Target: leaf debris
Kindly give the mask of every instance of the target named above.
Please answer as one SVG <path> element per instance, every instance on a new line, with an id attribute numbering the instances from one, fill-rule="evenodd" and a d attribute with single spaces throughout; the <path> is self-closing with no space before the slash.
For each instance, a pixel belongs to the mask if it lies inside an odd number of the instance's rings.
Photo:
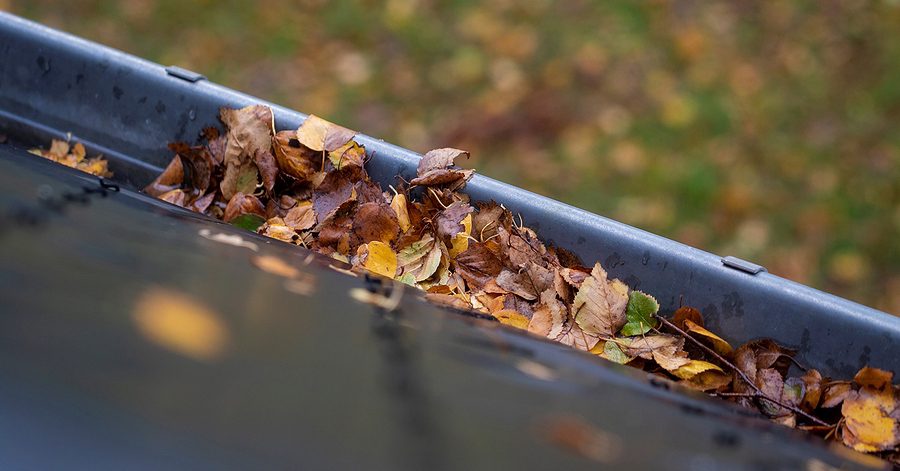
<path id="1" fill-rule="evenodd" d="M 221 118 L 227 129 L 224 135 L 211 128 L 203 132 L 205 142 L 192 146 L 181 142 L 170 146 L 176 153 L 168 168 L 144 190 L 153 196 L 285 242 L 303 246 L 350 264 L 352 269 L 332 268 L 353 275 L 362 270 L 400 281 L 390 298 L 359 289 L 349 292 L 351 298 L 389 310 L 397 308 L 404 283 L 425 290 L 425 299 L 450 307 L 481 312 L 503 323 L 618 363 L 632 366 L 683 385 L 755 409 L 775 422 L 839 440 L 851 448 L 896 461 L 900 453 L 897 392 L 892 373 L 866 366 L 850 381 L 831 380 L 812 368 L 792 377 L 793 351 L 764 338 L 735 347 L 705 327 L 702 312 L 686 305 L 676 310 L 671 321 L 659 315 L 659 304 L 652 295 L 631 289 L 597 263 L 587 267 L 570 252 L 544 244 L 522 219 L 495 202 L 474 203 L 461 191 L 474 172 L 453 166 L 469 153 L 453 148 L 436 149 L 422 156 L 415 179 L 386 193 L 367 176 L 365 148 L 353 139 L 357 133 L 312 115 L 296 130 L 275 132 L 272 110 L 257 104 L 240 109 L 221 109 Z M 601 462 L 613 455 L 604 435 L 573 419 L 555 424 L 550 433 L 551 440 Z M 254 262 L 263 269 L 286 277 L 295 273 L 280 262 L 258 257 Z M 54 142 L 53 156 L 69 156 L 69 148 Z M 207 238 L 237 245 L 248 243 L 211 235 Z"/>

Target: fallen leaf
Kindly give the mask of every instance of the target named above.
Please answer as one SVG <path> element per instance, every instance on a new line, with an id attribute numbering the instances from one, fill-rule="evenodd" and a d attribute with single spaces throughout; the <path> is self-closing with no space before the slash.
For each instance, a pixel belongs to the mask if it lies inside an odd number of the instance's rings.
<path id="1" fill-rule="evenodd" d="M 683 319 L 684 330 L 697 335 L 708 344 L 710 344 L 714 351 L 723 356 L 728 357 L 732 353 L 733 349 L 730 344 L 718 336 L 699 325 L 688 319 Z"/>
<path id="2" fill-rule="evenodd" d="M 626 323 L 625 310 L 628 300 L 628 287 L 618 280 L 609 281 L 605 270 L 597 262 L 592 271 L 591 276 L 585 279 L 574 299 L 572 309 L 574 319 L 585 333 L 597 336 L 611 337 Z"/>
<path id="3" fill-rule="evenodd" d="M 225 222 L 231 222 L 238 217 L 248 214 L 252 214 L 257 216 L 265 222 L 265 208 L 257 197 L 238 192 L 231 199 L 226 207 L 223 218 Z"/>
<path id="4" fill-rule="evenodd" d="M 643 335 L 651 329 L 657 326 L 658 320 L 654 317 L 659 308 L 659 305 L 655 298 L 640 291 L 630 291 L 628 302 L 626 309 L 626 317 L 627 321 L 621 330 L 621 334 L 627 336 Z"/>
<path id="5" fill-rule="evenodd" d="M 312 228 L 316 223 L 316 215 L 312 203 L 307 201 L 297 203 L 293 208 L 291 208 L 283 218 L 286 225 L 298 231 L 306 230 Z"/>
<path id="6" fill-rule="evenodd" d="M 425 235 L 421 240 L 412 244 L 408 247 L 399 251 L 397 258 L 400 271 L 397 276 L 410 275 L 417 283 L 425 280 L 432 276 L 438 268 L 442 254 L 438 243 L 429 235 Z"/>
<path id="7" fill-rule="evenodd" d="M 496 281 L 500 287 L 509 292 L 528 300 L 533 300 L 537 299 L 538 295 L 528 276 L 521 273 L 516 273 L 506 269 L 497 276 Z"/>
<path id="8" fill-rule="evenodd" d="M 890 450 L 900 444 L 900 425 L 897 420 L 898 408 L 892 383 L 893 373 L 866 366 L 858 372 L 853 381 L 861 387 L 856 391 L 851 391 L 844 401 L 841 410 L 844 420 L 841 430 L 843 443 L 860 452 L 873 452 Z"/>
<path id="9" fill-rule="evenodd" d="M 252 105 L 238 110 L 224 108 L 220 109 L 220 117 L 228 129 L 227 140 L 224 161 L 226 168 L 220 187 L 224 198 L 229 201 L 237 192 L 253 193 L 258 183 L 258 171 L 252 157 L 258 152 L 269 152 L 271 148 L 274 122 L 272 111 L 267 106 L 259 105 Z"/>
<path id="10" fill-rule="evenodd" d="M 405 195 L 401 193 L 397 193 L 392 199 L 390 205 L 397 217 L 401 232 L 406 232 L 411 227 L 410 218 L 407 205 L 407 199 Z"/>
<path id="11" fill-rule="evenodd" d="M 254 162 L 262 179 L 263 187 L 269 195 L 271 194 L 274 188 L 275 182 L 279 172 L 277 161 L 273 155 L 268 149 L 264 151 L 257 151 L 254 155 Z"/>
<path id="12" fill-rule="evenodd" d="M 399 226 L 396 215 L 389 205 L 385 203 L 364 203 L 358 207 L 353 223 L 353 232 L 357 236 L 361 243 L 367 243 L 373 241 L 378 241 L 389 244 L 396 239 L 399 232 Z"/>
<path id="13" fill-rule="evenodd" d="M 847 398 L 851 391 L 851 386 L 849 382 L 839 382 L 837 383 L 833 383 L 825 387 L 820 407 L 823 408 L 831 408 L 841 404 Z"/>
<path id="14" fill-rule="evenodd" d="M 502 267 L 500 260 L 484 244 L 477 242 L 471 242 L 468 246 L 467 250 L 457 255 L 453 260 L 453 265 L 455 269 L 466 281 L 473 290 L 479 290 L 483 288 L 487 282 L 500 274 Z"/>
<path id="15" fill-rule="evenodd" d="M 689 320 L 700 327 L 704 327 L 704 320 L 700 311 L 692 307 L 687 306 L 683 306 L 677 309 L 673 315 L 672 323 L 684 331 L 686 328 L 684 322 L 685 320 Z"/>
<path id="16" fill-rule="evenodd" d="M 345 128 L 313 115 L 309 115 L 296 131 L 296 137 L 301 144 L 312 150 L 319 152 L 330 152 L 334 151 L 348 143 L 355 135 L 355 131 Z"/>
<path id="17" fill-rule="evenodd" d="M 398 262 L 397 257 L 389 245 L 380 241 L 373 241 L 367 244 L 368 255 L 363 266 L 374 273 L 390 278 L 394 277 L 397 271 Z"/>
<path id="18" fill-rule="evenodd" d="M 366 154 L 364 148 L 353 141 L 348 142 L 335 150 L 329 152 L 328 157 L 334 167 L 339 170 L 344 167 L 354 166 L 357 167 L 363 167 L 364 161 Z"/>
<path id="19" fill-rule="evenodd" d="M 164 171 L 152 182 L 142 190 L 146 193 L 157 198 L 161 195 L 176 189 L 180 188 L 184 179 L 183 163 L 180 157 L 176 155 L 170 162 Z"/>
<path id="20" fill-rule="evenodd" d="M 314 151 L 300 145 L 293 131 L 279 131 L 273 139 L 274 155 L 280 170 L 285 173 L 301 182 L 310 182 L 321 167 L 321 157 Z"/>
<path id="21" fill-rule="evenodd" d="M 469 155 L 467 151 L 451 148 L 441 148 L 428 151 L 420 160 L 417 167 L 417 174 L 420 178 L 431 171 L 443 169 L 453 166 L 455 159 L 464 156 L 468 159 Z"/>
<path id="22" fill-rule="evenodd" d="M 527 330 L 529 325 L 530 319 L 529 319 L 518 312 L 513 310 L 502 310 L 492 314 L 497 319 L 503 324 L 512 326 L 520 329 Z"/>

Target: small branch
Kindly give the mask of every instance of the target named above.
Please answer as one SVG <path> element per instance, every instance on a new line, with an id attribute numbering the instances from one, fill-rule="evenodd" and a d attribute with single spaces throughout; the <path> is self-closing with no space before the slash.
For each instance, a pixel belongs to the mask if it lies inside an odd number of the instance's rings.
<path id="1" fill-rule="evenodd" d="M 654 314 L 661 322 L 695 344 L 730 368 L 740 376 L 755 392 L 754 396 L 763 399 L 783 408 L 787 409 L 819 425 L 829 426 L 829 424 L 796 407 L 789 405 L 770 397 L 766 394 L 752 381 L 748 378 L 746 374 L 732 363 L 710 348 L 688 334 L 671 322 L 658 314 Z"/>

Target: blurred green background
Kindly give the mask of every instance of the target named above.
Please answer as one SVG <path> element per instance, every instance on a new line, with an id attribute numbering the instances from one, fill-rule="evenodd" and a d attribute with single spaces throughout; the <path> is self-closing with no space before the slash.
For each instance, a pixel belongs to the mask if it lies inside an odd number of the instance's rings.
<path id="1" fill-rule="evenodd" d="M 176 64 L 205 74 L 215 81 L 419 151 L 448 145 L 468 149 L 479 172 L 713 252 L 739 256 L 765 265 L 772 272 L 900 315 L 900 13 L 900 1 L 791 1 L 785 2 L 502 0 L 275 1 L 263 2 L 160 0 L 92 1 L 0 1 L 6 10 L 164 64 Z"/>

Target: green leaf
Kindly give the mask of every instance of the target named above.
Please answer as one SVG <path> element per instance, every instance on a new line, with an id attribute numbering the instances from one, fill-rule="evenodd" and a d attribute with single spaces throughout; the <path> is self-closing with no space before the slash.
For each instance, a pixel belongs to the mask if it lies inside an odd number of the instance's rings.
<path id="1" fill-rule="evenodd" d="M 248 213 L 237 217 L 230 222 L 231 224 L 249 231 L 256 232 L 258 229 L 265 221 L 263 218 L 256 214 Z"/>
<path id="2" fill-rule="evenodd" d="M 626 310 L 626 315 L 627 323 L 622 327 L 621 331 L 622 335 L 629 336 L 641 335 L 647 332 L 652 328 L 656 327 L 658 322 L 654 315 L 659 310 L 659 305 L 655 298 L 640 291 L 631 291 L 629 295 L 629 299 Z"/>
<path id="3" fill-rule="evenodd" d="M 622 364 L 626 364 L 632 360 L 633 358 L 626 355 L 615 341 L 606 341 L 604 347 L 603 354 L 602 356 L 607 359 L 616 363 Z"/>

